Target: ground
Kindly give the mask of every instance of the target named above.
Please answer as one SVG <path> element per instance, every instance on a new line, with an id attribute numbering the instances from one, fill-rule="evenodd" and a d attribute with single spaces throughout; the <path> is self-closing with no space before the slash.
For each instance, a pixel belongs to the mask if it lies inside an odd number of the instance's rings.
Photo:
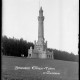
<path id="1" fill-rule="evenodd" d="M 31 59 L 24 57 L 16 57 L 6 56 L 2 56 L 2 78 L 4 78 L 4 80 L 6 80 L 8 78 L 10 80 L 17 80 L 15 79 L 20 80 L 78 80 L 78 62 L 64 61 L 60 60 L 46 59 Z M 41 69 L 42 67 L 43 69 L 42 70 L 36 69 L 32 69 L 33 66 L 36 66 Z M 26 68 L 28 67 L 31 69 L 23 69 L 25 66 Z M 50 69 L 52 70 L 47 70 L 51 68 L 55 69 L 54 70 Z M 48 73 L 47 75 L 47 71 L 50 71 L 49 75 Z M 46 74 L 43 74 L 43 72 L 46 72 Z M 16 70 L 16 66 L 18 67 Z M 52 73 L 56 73 L 56 74 L 52 74 Z M 46 69 L 43 68 L 47 67 Z M 58 72 L 60 74 L 57 74 Z M 22 66 L 22 70 L 21 68 Z"/>

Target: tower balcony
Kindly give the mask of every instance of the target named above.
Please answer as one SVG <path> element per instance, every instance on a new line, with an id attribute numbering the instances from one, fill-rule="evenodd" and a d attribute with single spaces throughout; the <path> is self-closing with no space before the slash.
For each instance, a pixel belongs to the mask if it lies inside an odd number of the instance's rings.
<path id="1" fill-rule="evenodd" d="M 38 16 L 38 21 L 44 21 L 44 16 Z"/>

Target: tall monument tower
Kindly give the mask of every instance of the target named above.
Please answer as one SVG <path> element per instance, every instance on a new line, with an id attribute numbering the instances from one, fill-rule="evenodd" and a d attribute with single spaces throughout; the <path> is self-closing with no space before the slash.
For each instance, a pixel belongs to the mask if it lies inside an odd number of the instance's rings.
<path id="1" fill-rule="evenodd" d="M 38 41 L 36 42 L 35 40 L 34 44 L 34 48 L 33 50 L 31 46 L 30 49 L 28 51 L 28 57 L 31 58 L 44 58 L 42 59 L 49 58 L 53 58 L 53 52 L 49 52 L 47 49 L 47 40 L 45 43 L 44 34 L 44 19 L 42 7 L 40 7 L 38 19 Z"/>
<path id="2" fill-rule="evenodd" d="M 44 19 L 42 7 L 41 7 L 39 11 L 38 22 L 38 41 L 41 42 L 39 43 L 44 42 L 44 28 L 43 23 Z"/>
<path id="3" fill-rule="evenodd" d="M 43 51 L 44 49 L 44 19 L 42 7 L 41 7 L 39 11 L 38 22 L 38 39 L 37 44 L 40 45 L 40 49 L 41 47 Z"/>

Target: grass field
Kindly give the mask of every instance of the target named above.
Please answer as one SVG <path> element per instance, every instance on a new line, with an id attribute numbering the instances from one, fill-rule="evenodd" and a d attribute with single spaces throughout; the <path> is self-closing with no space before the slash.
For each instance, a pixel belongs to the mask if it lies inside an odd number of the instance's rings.
<path id="1" fill-rule="evenodd" d="M 59 60 L 45 59 L 31 59 L 23 57 L 16 57 L 6 56 L 2 56 L 2 78 L 5 80 L 7 80 L 7 78 L 10 80 L 78 80 L 78 62 L 74 62 L 66 61 Z M 48 67 L 49 68 L 55 68 L 55 70 L 44 70 L 46 69 L 39 70 L 37 69 L 33 70 L 32 67 L 34 66 L 38 66 L 40 68 Z M 30 67 L 30 69 L 21 69 L 15 70 L 15 66 L 22 67 Z M 54 72 L 61 73 L 59 74 L 43 74 L 43 72 L 47 72 L 48 71 L 52 72 L 50 73 Z"/>

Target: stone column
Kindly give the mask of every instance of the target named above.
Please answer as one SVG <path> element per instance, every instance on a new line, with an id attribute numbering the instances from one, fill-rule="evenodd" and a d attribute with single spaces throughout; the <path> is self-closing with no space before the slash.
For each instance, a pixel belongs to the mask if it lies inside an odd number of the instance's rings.
<path id="1" fill-rule="evenodd" d="M 40 44 L 44 42 L 44 28 L 43 23 L 44 19 L 42 7 L 41 7 L 39 11 L 38 22 L 38 41 Z"/>

